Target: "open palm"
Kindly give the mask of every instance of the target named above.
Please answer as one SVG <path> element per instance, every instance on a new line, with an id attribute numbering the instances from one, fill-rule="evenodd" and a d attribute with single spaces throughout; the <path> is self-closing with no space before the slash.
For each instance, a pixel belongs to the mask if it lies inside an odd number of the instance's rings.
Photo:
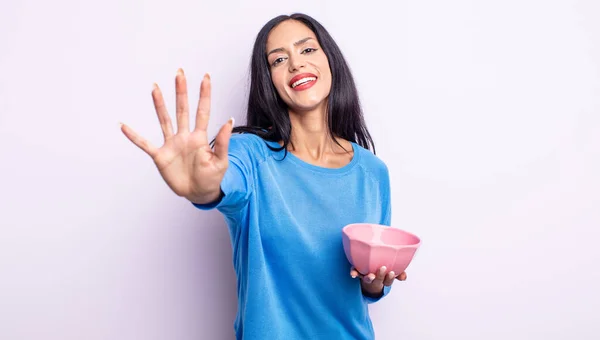
<path id="1" fill-rule="evenodd" d="M 156 83 L 152 92 L 154 104 L 164 137 L 164 145 L 158 149 L 124 123 L 120 128 L 127 138 L 151 157 L 163 178 L 171 189 L 178 195 L 186 198 L 195 203 L 207 203 L 217 199 L 220 193 L 220 185 L 228 166 L 228 148 L 233 126 L 233 117 L 226 124 L 222 126 L 215 139 L 214 150 L 210 146 L 207 133 L 207 129 L 210 113 L 211 90 L 210 77 L 206 74 L 202 80 L 194 130 L 190 132 L 189 123 L 189 111 L 186 79 L 183 70 L 179 69 L 176 78 L 176 107 L 177 133 L 173 134 L 173 126 L 165 105 L 161 91 Z"/>

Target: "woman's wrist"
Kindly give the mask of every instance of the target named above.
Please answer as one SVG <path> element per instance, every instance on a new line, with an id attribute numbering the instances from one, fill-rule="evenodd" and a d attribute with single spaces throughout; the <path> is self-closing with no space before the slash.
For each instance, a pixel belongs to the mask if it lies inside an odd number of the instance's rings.
<path id="1" fill-rule="evenodd" d="M 374 298 L 379 298 L 383 296 L 384 288 L 383 283 L 380 287 L 367 284 L 362 281 L 361 282 L 361 286 L 362 294 L 367 297 Z"/>
<path id="2" fill-rule="evenodd" d="M 216 192 L 205 195 L 198 197 L 199 196 L 190 197 L 186 197 L 190 202 L 198 204 L 209 204 L 217 202 L 221 200 L 224 196 L 224 194 L 221 188 L 220 187 L 218 193 Z"/>

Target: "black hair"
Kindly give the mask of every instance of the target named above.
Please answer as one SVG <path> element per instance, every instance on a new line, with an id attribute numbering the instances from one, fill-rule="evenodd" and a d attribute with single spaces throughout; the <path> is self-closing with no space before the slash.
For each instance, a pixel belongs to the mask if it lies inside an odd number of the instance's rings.
<path id="1" fill-rule="evenodd" d="M 270 68 L 266 55 L 266 46 L 268 37 L 272 29 L 282 22 L 289 20 L 295 20 L 304 24 L 313 31 L 323 51 L 327 57 L 332 77 L 332 83 L 327 105 L 327 116 L 328 128 L 331 136 L 337 136 L 358 144 L 364 148 L 375 152 L 374 142 L 366 126 L 352 73 L 337 44 L 325 28 L 317 21 L 308 15 L 300 13 L 289 15 L 281 15 L 272 19 L 264 25 L 257 35 L 253 49 L 250 67 L 250 85 L 246 118 L 246 126 L 235 126 L 232 133 L 253 133 L 268 141 L 283 141 L 283 146 L 279 148 L 274 148 L 268 145 L 273 150 L 280 151 L 287 148 L 290 142 L 291 130 L 291 124 L 287 106 L 279 95 L 271 79 Z"/>

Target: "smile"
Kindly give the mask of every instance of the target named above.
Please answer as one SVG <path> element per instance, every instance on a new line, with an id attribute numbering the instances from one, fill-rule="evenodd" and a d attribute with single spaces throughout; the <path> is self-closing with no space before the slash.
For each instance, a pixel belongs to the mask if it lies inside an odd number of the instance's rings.
<path id="1" fill-rule="evenodd" d="M 303 78 L 297 81 L 292 84 L 292 88 L 294 88 L 300 85 L 305 84 L 312 81 L 314 81 L 318 78 L 312 77 L 305 77 L 307 78 Z"/>
<path id="2" fill-rule="evenodd" d="M 300 74 L 292 78 L 289 84 L 292 89 L 300 91 L 308 88 L 312 87 L 317 80 L 317 79 L 316 75 L 307 73 L 303 74 Z"/>

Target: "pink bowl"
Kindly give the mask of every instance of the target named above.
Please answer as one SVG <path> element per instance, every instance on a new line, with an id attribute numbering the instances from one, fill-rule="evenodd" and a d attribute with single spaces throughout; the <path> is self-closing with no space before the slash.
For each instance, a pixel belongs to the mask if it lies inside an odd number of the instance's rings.
<path id="1" fill-rule="evenodd" d="M 342 230 L 343 238 L 343 247 L 348 260 L 361 274 L 366 275 L 370 273 L 377 273 L 378 269 L 383 266 L 387 266 L 387 271 L 394 271 L 396 275 L 401 274 L 408 267 L 421 243 L 420 238 L 415 235 L 399 229 L 383 225 L 364 223 L 347 224 Z"/>

